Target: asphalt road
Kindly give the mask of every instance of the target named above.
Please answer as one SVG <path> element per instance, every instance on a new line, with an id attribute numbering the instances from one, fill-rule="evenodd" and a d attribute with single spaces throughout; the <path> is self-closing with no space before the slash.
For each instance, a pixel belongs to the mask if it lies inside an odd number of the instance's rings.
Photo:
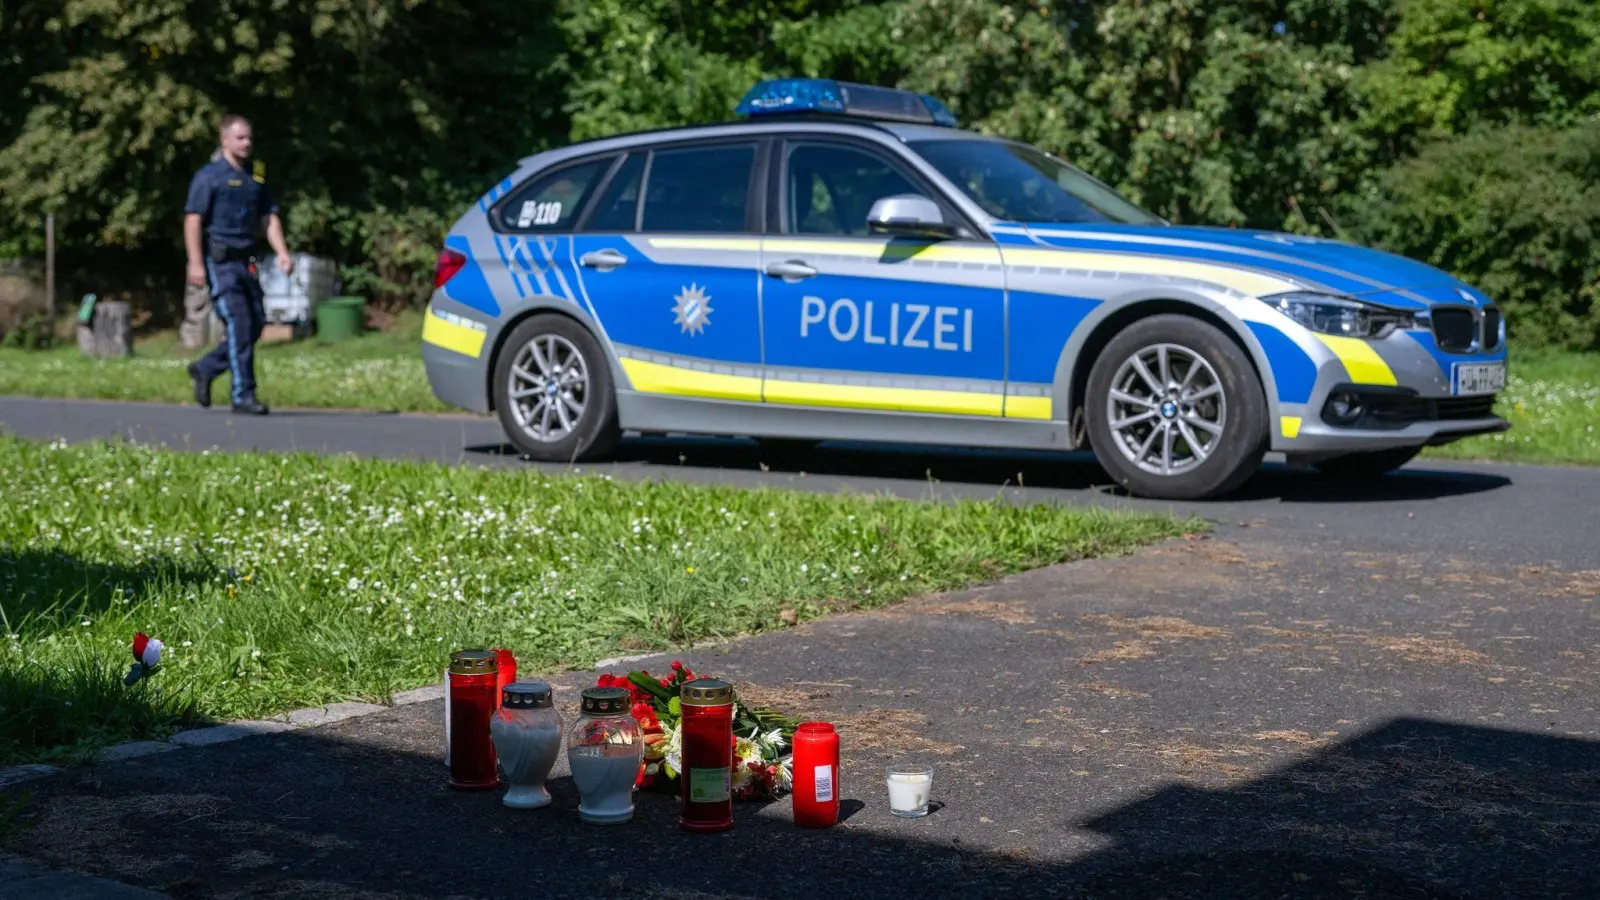
<path id="1" fill-rule="evenodd" d="M 742 700 L 837 724 L 842 744 L 842 824 L 819 833 L 794 828 L 789 801 L 736 804 L 734 831 L 711 836 L 680 833 L 674 797 L 640 793 L 629 825 L 584 826 L 564 757 L 551 774 L 552 807 L 528 812 L 504 808 L 499 791 L 466 795 L 446 789 L 437 699 L 323 726 L 70 771 L 39 782 L 5 844 L 32 859 L 166 892 L 176 900 L 634 898 L 641 900 L 800 900 L 891 897 L 1248 900 L 1593 898 L 1600 871 L 1600 633 L 1593 604 L 1600 574 L 1529 566 L 1514 570 L 1458 554 L 1337 551 L 1253 532 L 1250 540 L 1184 540 L 1133 555 L 1040 569 L 994 584 L 683 653 L 693 670 L 732 679 Z M 923 820 L 889 815 L 882 766 L 911 760 L 933 765 L 935 811 Z M 551 674 L 566 724 L 593 671 Z M 634 663 L 661 673 L 673 656 Z"/>
<path id="2" fill-rule="evenodd" d="M 1219 502 L 1165 503 L 1120 497 L 1089 454 L 1009 453 L 940 448 L 831 443 L 796 458 L 773 457 L 749 441 L 668 437 L 626 440 L 614 461 L 577 467 L 625 478 L 663 478 L 744 485 L 767 485 L 821 491 L 855 490 L 918 498 L 991 497 L 1000 490 L 1019 502 L 1050 502 L 1167 510 L 1217 521 L 1223 536 L 1242 526 L 1336 550 L 1384 549 L 1461 554 L 1505 565 L 1548 564 L 1580 569 L 1600 567 L 1600 469 L 1418 461 L 1392 476 L 1361 484 L 1338 483 L 1270 461 L 1239 495 Z M 536 465 L 515 457 L 494 418 L 280 410 L 265 418 L 238 417 L 226 410 L 164 405 L 0 397 L 0 430 L 33 439 L 78 441 L 113 437 L 183 449 L 302 451 L 518 467 Z"/>

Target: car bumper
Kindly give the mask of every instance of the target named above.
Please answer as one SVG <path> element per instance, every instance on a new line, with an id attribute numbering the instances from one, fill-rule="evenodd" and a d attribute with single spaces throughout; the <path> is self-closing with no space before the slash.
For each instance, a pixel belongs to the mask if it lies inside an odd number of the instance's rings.
<path id="1" fill-rule="evenodd" d="M 1340 453 L 1387 449 L 1401 447 L 1439 445 L 1477 435 L 1503 432 L 1510 429 L 1510 423 L 1496 415 L 1482 418 L 1463 420 L 1418 422 L 1395 429 L 1365 429 L 1336 427 L 1320 422 L 1302 425 L 1288 447 L 1283 448 L 1292 455 L 1315 456 L 1335 455 Z"/>
<path id="2" fill-rule="evenodd" d="M 426 310 L 421 350 L 426 375 L 433 393 L 443 403 L 478 413 L 490 413 L 487 365 L 491 355 L 486 327 L 449 310 L 448 301 L 441 303 L 437 297 Z"/>
<path id="3" fill-rule="evenodd" d="M 1506 364 L 1503 345 L 1492 352 L 1457 354 L 1441 352 L 1427 331 L 1398 331 L 1379 341 L 1321 337 L 1292 326 L 1281 331 L 1293 343 L 1278 342 L 1269 356 L 1278 388 L 1270 448 L 1289 454 L 1314 457 L 1347 452 L 1442 444 L 1474 435 L 1506 431 L 1511 425 L 1494 413 L 1495 394 L 1457 395 L 1452 392 L 1454 367 L 1465 364 Z M 1355 399 L 1362 413 L 1341 418 L 1329 404 L 1332 398 Z"/>

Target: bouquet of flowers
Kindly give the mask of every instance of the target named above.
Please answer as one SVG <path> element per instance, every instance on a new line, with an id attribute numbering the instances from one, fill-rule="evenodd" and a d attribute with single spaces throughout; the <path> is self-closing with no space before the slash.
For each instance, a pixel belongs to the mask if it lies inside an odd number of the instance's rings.
<path id="1" fill-rule="evenodd" d="M 681 711 L 679 690 L 684 683 L 699 678 L 679 661 L 672 662 L 670 677 L 655 677 L 645 670 L 631 671 L 627 676 L 600 675 L 596 686 L 625 688 L 631 692 L 632 715 L 639 723 L 644 738 L 645 752 L 635 786 L 666 791 L 678 791 L 678 776 L 681 765 Z M 733 754 L 731 780 L 734 799 L 776 799 L 792 788 L 792 739 L 799 720 L 772 709 L 749 707 L 735 700 L 733 715 Z"/>

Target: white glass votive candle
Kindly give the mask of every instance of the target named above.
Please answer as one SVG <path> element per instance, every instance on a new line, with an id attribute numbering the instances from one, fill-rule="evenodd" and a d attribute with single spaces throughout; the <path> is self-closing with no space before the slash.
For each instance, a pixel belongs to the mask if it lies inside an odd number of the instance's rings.
<path id="1" fill-rule="evenodd" d="M 928 815 L 933 769 L 927 766 L 905 765 L 893 765 L 886 769 L 886 781 L 892 815 L 900 817 L 914 818 Z"/>

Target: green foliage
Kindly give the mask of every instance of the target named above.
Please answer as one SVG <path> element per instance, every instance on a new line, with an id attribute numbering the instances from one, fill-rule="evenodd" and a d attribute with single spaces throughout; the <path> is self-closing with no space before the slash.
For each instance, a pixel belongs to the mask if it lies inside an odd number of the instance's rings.
<path id="1" fill-rule="evenodd" d="M 1432 263 L 1478 286 L 1504 305 L 1511 334 L 1518 345 L 1600 349 L 1600 123 L 1599 119 L 1565 130 L 1520 125 L 1484 131 L 1427 145 L 1418 156 L 1386 171 L 1371 190 L 1352 202 L 1347 224 L 1356 238 Z"/>
<path id="2" fill-rule="evenodd" d="M 38 257 L 42 213 L 57 211 L 64 264 L 105 277 L 144 265 L 143 282 L 178 286 L 180 207 L 189 176 L 211 153 L 216 116 L 230 110 L 251 116 L 270 177 L 284 198 L 293 247 L 339 259 L 347 283 L 378 306 L 416 304 L 426 296 L 438 242 L 459 212 L 526 155 L 553 144 L 634 130 L 728 120 L 739 95 L 762 76 L 809 75 L 924 89 L 945 99 L 969 127 L 1034 142 L 1073 161 L 1173 222 L 1338 232 L 1334 211 L 1366 201 L 1384 172 L 1436 138 L 1515 123 L 1570 129 L 1600 113 L 1600 5 L 1589 0 L 902 0 L 538 0 L 321 0 L 311 8 L 269 0 L 233 0 L 211 7 L 172 0 L 11 0 L 0 18 L 0 255 Z M 1547 274 L 1532 289 L 1553 297 L 1565 288 Z M 1556 334 L 1549 322 L 1522 330 L 1521 341 Z M 123 250 L 116 266 L 104 265 L 109 248 Z"/>
<path id="3" fill-rule="evenodd" d="M 1398 22 L 1388 42 L 1386 56 L 1363 72 L 1364 128 L 1385 139 L 1391 155 L 1405 154 L 1417 138 L 1460 133 L 1480 124 L 1499 125 L 1516 122 L 1563 127 L 1600 113 L 1600 5 L 1590 0 L 1406 0 L 1398 5 Z"/>

